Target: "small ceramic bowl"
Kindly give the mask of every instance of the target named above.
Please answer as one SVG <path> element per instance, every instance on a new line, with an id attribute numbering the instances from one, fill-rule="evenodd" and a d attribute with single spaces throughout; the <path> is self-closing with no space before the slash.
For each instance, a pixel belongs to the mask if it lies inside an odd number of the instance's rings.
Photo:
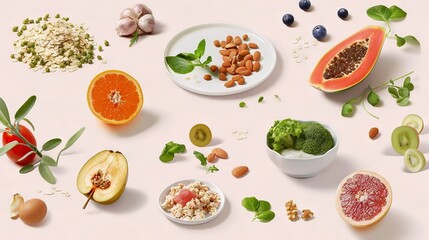
<path id="1" fill-rule="evenodd" d="M 307 178 L 312 177 L 316 175 L 320 172 L 328 167 L 334 160 L 337 154 L 339 145 L 339 140 L 337 135 L 335 131 L 331 127 L 321 123 L 325 128 L 329 130 L 333 138 L 335 143 L 334 147 L 322 155 L 316 155 L 309 157 L 297 158 L 299 157 L 286 157 L 271 149 L 265 144 L 267 151 L 268 155 L 271 160 L 277 167 L 288 175 L 292 177 L 299 178 Z"/>
<path id="2" fill-rule="evenodd" d="M 188 180 L 183 180 L 173 183 L 164 189 L 159 196 L 159 203 L 158 205 L 162 213 L 169 219 L 174 222 L 187 225 L 195 225 L 205 223 L 210 221 L 219 216 L 223 209 L 226 201 L 224 194 L 219 187 L 211 183 L 204 181 L 192 179 L 186 179 Z M 196 181 L 198 181 L 202 184 L 208 186 L 211 191 L 215 192 L 219 195 L 220 199 L 220 204 L 218 208 L 216 213 L 212 215 L 208 214 L 204 219 L 198 220 L 189 220 L 176 218 L 172 213 L 161 207 L 164 202 L 166 197 L 170 193 L 170 189 L 175 186 L 177 186 L 180 182 L 186 186 Z"/>

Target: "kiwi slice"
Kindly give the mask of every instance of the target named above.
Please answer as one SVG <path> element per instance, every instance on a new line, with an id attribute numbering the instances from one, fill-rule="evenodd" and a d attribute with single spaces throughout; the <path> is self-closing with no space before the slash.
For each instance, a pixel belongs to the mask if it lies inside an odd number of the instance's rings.
<path id="1" fill-rule="evenodd" d="M 212 138 L 212 134 L 210 129 L 207 125 L 203 124 L 195 124 L 191 129 L 189 133 L 189 137 L 192 143 L 197 146 L 202 147 L 206 146 L 211 142 Z"/>
<path id="2" fill-rule="evenodd" d="M 419 115 L 415 114 L 408 114 L 404 119 L 401 125 L 408 126 L 415 128 L 419 134 L 421 133 L 424 127 L 424 123 L 422 118 Z"/>
<path id="3" fill-rule="evenodd" d="M 420 171 L 424 168 L 426 164 L 426 160 L 422 152 L 417 149 L 407 149 L 404 155 L 404 162 L 407 169 L 411 172 L 416 172 Z"/>
<path id="4" fill-rule="evenodd" d="M 420 142 L 419 137 L 417 130 L 412 127 L 408 126 L 399 126 L 393 130 L 391 137 L 391 143 L 394 150 L 398 153 L 402 155 L 404 155 L 405 151 L 411 148 L 412 149 L 417 149 L 419 145 Z"/>

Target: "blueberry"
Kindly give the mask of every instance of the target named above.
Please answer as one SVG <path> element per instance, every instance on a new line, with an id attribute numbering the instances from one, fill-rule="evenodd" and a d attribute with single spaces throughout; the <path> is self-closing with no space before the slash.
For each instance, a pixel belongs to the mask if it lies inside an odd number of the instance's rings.
<path id="1" fill-rule="evenodd" d="M 320 41 L 324 39 L 327 35 L 327 31 L 325 27 L 321 25 L 318 25 L 314 27 L 312 33 L 315 38 Z"/>
<path id="2" fill-rule="evenodd" d="M 282 20 L 285 25 L 290 26 L 293 24 L 294 20 L 294 19 L 293 15 L 289 14 L 285 14 L 282 18 Z"/>
<path id="3" fill-rule="evenodd" d="M 337 13 L 338 17 L 339 17 L 344 20 L 345 19 L 347 18 L 348 14 L 348 10 L 344 8 L 340 8 Z"/>
<path id="4" fill-rule="evenodd" d="M 306 11 L 307 10 L 311 7 L 311 2 L 308 0 L 300 0 L 299 2 L 299 6 L 302 10 Z"/>

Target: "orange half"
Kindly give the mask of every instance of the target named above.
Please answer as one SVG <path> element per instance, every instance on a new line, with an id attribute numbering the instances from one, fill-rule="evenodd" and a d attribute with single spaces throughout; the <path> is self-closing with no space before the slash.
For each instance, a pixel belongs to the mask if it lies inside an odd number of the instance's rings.
<path id="1" fill-rule="evenodd" d="M 94 115 L 105 123 L 117 125 L 128 123 L 138 115 L 143 105 L 143 94 L 138 81 L 128 74 L 122 71 L 116 70 L 107 70 L 96 75 L 90 83 L 87 94 L 87 99 L 89 107 Z"/>

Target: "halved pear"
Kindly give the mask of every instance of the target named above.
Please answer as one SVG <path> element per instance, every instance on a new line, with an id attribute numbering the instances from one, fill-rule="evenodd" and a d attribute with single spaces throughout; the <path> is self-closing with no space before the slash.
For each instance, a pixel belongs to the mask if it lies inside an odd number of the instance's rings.
<path id="1" fill-rule="evenodd" d="M 79 192 L 80 192 L 89 198 L 88 199 L 83 208 L 85 209 L 90 199 L 101 204 L 110 204 L 118 200 L 125 190 L 128 174 L 128 167 L 127 160 L 121 152 L 108 150 L 103 150 L 92 157 L 84 164 L 79 173 L 77 179 L 77 185 Z"/>

